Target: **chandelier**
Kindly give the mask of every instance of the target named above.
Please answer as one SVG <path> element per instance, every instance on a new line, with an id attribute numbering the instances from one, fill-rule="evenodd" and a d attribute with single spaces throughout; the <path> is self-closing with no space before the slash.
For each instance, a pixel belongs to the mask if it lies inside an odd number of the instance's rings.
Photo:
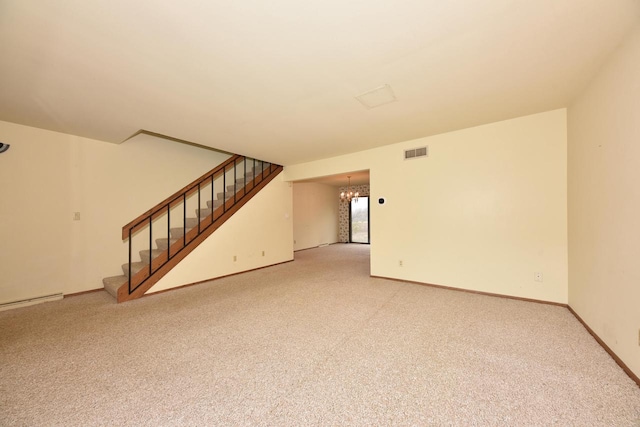
<path id="1" fill-rule="evenodd" d="M 358 201 L 359 194 L 357 191 L 354 193 L 351 188 L 350 181 L 350 176 L 348 176 L 348 185 L 347 190 L 346 192 L 342 191 L 340 195 L 340 199 L 341 201 L 350 202 L 352 200 L 356 202 Z"/>

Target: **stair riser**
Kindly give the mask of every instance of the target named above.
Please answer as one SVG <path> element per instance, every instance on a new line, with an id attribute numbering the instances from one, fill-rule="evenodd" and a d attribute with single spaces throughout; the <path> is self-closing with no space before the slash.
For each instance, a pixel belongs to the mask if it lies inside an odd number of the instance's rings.
<path id="1" fill-rule="evenodd" d="M 146 264 L 150 264 L 151 260 L 156 258 L 161 255 L 163 251 L 162 250 L 154 249 L 154 250 L 150 252 L 149 250 L 141 250 L 139 253 L 142 262 Z"/>
<path id="2" fill-rule="evenodd" d="M 261 174 L 264 170 L 266 175 L 269 168 L 269 164 L 263 164 L 265 165 L 261 167 L 259 163 L 257 163 L 255 169 L 253 166 L 253 162 L 247 163 L 245 175 L 246 177 L 256 174 Z M 243 167 L 239 165 L 237 170 L 236 173 L 237 175 L 241 175 L 244 169 Z M 241 179 L 243 178 L 238 178 L 237 181 Z"/>
<path id="3" fill-rule="evenodd" d="M 213 202 L 209 201 L 207 201 L 207 205 L 209 209 L 211 209 L 213 204 L 214 209 L 216 209 L 224 204 L 222 200 L 214 200 Z"/>
<path id="4" fill-rule="evenodd" d="M 221 199 L 226 197 L 226 203 L 221 200 L 210 200 L 206 201 L 207 208 L 199 207 L 195 212 L 197 217 L 184 220 L 186 226 L 172 227 L 169 231 L 169 237 L 156 239 L 157 249 L 148 249 L 139 252 L 140 258 L 147 263 L 140 261 L 130 263 L 126 263 L 121 266 L 123 275 L 102 279 L 105 290 L 116 298 L 118 302 L 124 302 L 141 297 L 169 271 L 175 264 L 179 262 L 218 228 L 203 226 L 202 220 L 211 215 L 212 211 L 226 204 L 232 210 L 226 215 L 219 215 L 220 224 L 224 223 L 236 210 L 242 206 L 261 189 L 283 170 L 283 166 L 276 166 L 273 174 L 264 173 L 262 177 L 255 178 L 263 171 L 262 165 L 256 168 L 249 168 L 253 162 L 246 162 L 241 171 L 238 168 L 234 174 L 242 175 L 245 170 L 252 170 L 243 178 L 237 178 L 234 185 L 217 185 L 209 187 L 209 192 L 224 188 L 227 191 L 216 193 Z M 173 263 L 168 262 L 167 251 L 171 246 L 176 248 L 171 252 Z M 183 245 L 184 235 L 193 229 L 193 233 L 188 234 L 190 238 Z M 201 228 L 202 234 L 195 235 L 196 227 Z M 253 181 L 248 189 L 243 188 L 249 181 Z M 235 182 L 232 177 L 225 182 Z M 237 201 L 232 200 L 235 194 Z M 132 284 L 127 290 L 128 283 Z M 128 275 L 132 276 L 130 281 Z M 271 164 L 265 167 L 270 168 Z M 169 221 L 175 225 L 174 221 Z M 123 234 L 123 239 L 127 237 Z"/>
<path id="5" fill-rule="evenodd" d="M 129 282 L 128 281 L 127 277 L 123 275 L 124 276 L 118 276 L 108 277 L 103 279 L 103 284 L 106 291 L 115 298 L 117 298 L 117 292 L 119 287 Z"/>
<path id="6" fill-rule="evenodd" d="M 180 238 L 184 237 L 185 231 L 184 233 L 184 228 L 180 227 L 181 228 L 171 228 L 170 230 L 171 238 Z M 190 228 L 188 228 L 187 231 L 188 232 Z"/>
<path id="7" fill-rule="evenodd" d="M 204 208 L 206 209 L 202 209 L 196 210 L 196 215 L 200 217 L 201 219 L 202 220 L 207 217 L 211 214 L 211 209 L 209 208 Z"/>
<path id="8" fill-rule="evenodd" d="M 228 185 L 227 188 L 227 192 L 229 192 L 233 193 L 234 189 L 234 185 Z M 236 191 L 242 190 L 241 189 L 245 186 L 237 183 L 235 187 Z"/>
<path id="9" fill-rule="evenodd" d="M 220 192 L 215 196 L 217 196 L 217 200 L 221 200 L 220 201 L 225 197 L 225 193 L 221 192 Z M 233 198 L 234 196 L 234 195 L 233 191 L 226 193 L 226 199 L 228 200 Z M 241 194 L 237 194 L 238 198 L 240 195 Z"/>
<path id="10" fill-rule="evenodd" d="M 148 264 L 145 264 L 141 262 L 134 262 L 133 264 L 132 262 L 131 273 L 133 275 L 137 274 L 136 273 L 144 268 L 148 268 Z M 129 278 L 129 264 L 127 263 L 122 265 L 122 270 L 125 276 Z"/>
<path id="11" fill-rule="evenodd" d="M 160 239 L 156 239 L 156 244 L 158 249 L 164 251 L 168 249 L 169 241 L 169 239 L 165 238 L 158 238 Z M 178 239 L 171 239 L 171 244 L 175 243 Z"/>
<path id="12" fill-rule="evenodd" d="M 198 219 L 196 218 L 186 218 L 186 226 L 187 228 L 191 228 L 196 227 L 198 223 Z"/>
<path id="13" fill-rule="evenodd" d="M 104 288 L 112 297 L 117 298 L 117 289 L 114 290 L 113 288 L 108 286 L 104 285 Z"/>

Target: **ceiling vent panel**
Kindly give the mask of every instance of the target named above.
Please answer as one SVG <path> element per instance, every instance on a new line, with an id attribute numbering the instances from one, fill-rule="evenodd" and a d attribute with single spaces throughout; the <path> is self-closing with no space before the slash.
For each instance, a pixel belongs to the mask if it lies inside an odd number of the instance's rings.
<path id="1" fill-rule="evenodd" d="M 404 159 L 407 160 L 414 159 L 422 157 L 428 157 L 428 146 L 424 146 L 426 147 L 422 147 L 411 149 L 405 150 L 404 153 Z"/>
<path id="2" fill-rule="evenodd" d="M 359 95 L 355 97 L 360 103 L 368 109 L 370 109 L 389 103 L 393 102 L 397 100 L 393 92 L 392 88 L 388 85 L 383 85 L 381 86 Z"/>

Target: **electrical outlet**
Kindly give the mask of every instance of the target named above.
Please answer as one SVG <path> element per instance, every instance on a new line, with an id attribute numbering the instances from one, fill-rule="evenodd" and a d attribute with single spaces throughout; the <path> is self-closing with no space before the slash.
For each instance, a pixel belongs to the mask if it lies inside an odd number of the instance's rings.
<path id="1" fill-rule="evenodd" d="M 74 215 L 73 220 L 75 221 L 79 221 L 80 219 L 80 212 L 74 212 Z"/>
<path id="2" fill-rule="evenodd" d="M 399 266 L 402 267 L 403 265 L 403 260 L 399 260 Z"/>
<path id="3" fill-rule="evenodd" d="M 265 252 L 263 249 L 262 254 L 263 258 L 265 256 Z"/>
<path id="4" fill-rule="evenodd" d="M 535 272 L 534 275 L 534 280 L 537 282 L 543 282 L 543 273 L 539 272 Z"/>
<path id="5" fill-rule="evenodd" d="M 237 261 L 237 257 L 235 254 L 233 257 L 233 261 L 236 262 Z"/>

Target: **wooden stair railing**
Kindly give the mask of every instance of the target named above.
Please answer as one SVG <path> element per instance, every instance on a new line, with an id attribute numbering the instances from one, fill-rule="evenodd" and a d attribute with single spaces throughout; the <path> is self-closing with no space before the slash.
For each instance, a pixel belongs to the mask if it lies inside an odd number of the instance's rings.
<path id="1" fill-rule="evenodd" d="M 219 176 L 225 168 L 235 163 L 238 159 L 242 159 L 243 157 L 238 155 L 234 155 L 213 169 L 192 182 L 157 204 L 152 208 L 140 215 L 122 227 L 122 239 L 124 240 L 129 237 L 129 229 L 133 230 L 133 234 L 145 225 L 143 221 L 151 216 L 164 213 L 161 211 L 170 203 L 174 202 L 185 193 L 191 194 L 197 188 L 198 184 L 209 178 L 213 175 Z"/>
<path id="2" fill-rule="evenodd" d="M 232 157 L 156 205 L 122 227 L 122 240 L 128 240 L 129 250 L 129 262 L 122 267 L 125 275 L 105 279 L 105 288 L 109 279 L 118 279 L 116 298 L 118 303 L 139 298 L 226 221 L 282 171 L 282 166 L 233 154 Z M 134 263 L 132 255 L 132 238 L 148 230 L 148 251 L 139 251 L 148 254 L 148 264 L 144 262 Z M 166 217 L 166 234 L 167 244 L 165 250 L 153 249 L 154 229 L 158 228 L 157 221 Z M 187 217 L 187 205 L 191 202 L 197 206 L 195 219 Z M 177 211 L 182 223 L 180 227 L 172 226 L 172 216 L 175 217 Z M 216 186 L 222 189 L 216 200 Z M 203 196 L 206 201 L 208 208 L 202 208 Z M 182 235 L 171 238 L 174 231 Z"/>

